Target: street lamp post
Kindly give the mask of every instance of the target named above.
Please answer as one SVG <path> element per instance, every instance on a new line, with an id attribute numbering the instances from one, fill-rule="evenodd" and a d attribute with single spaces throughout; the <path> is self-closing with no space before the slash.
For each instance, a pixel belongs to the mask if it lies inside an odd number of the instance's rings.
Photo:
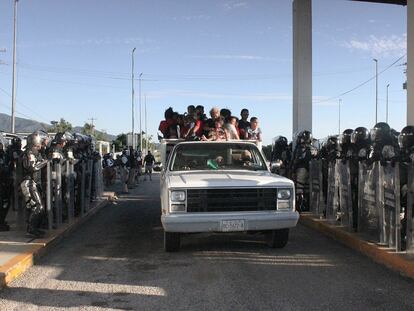
<path id="1" fill-rule="evenodd" d="M 377 124 L 378 120 L 378 61 L 377 59 L 373 59 L 373 60 L 375 63 L 376 71 L 375 75 L 376 85 L 376 102 L 375 119 L 375 124 Z"/>
<path id="2" fill-rule="evenodd" d="M 389 111 L 388 109 L 389 105 L 389 88 L 390 84 L 387 84 L 386 89 L 386 123 L 388 123 Z"/>
<path id="3" fill-rule="evenodd" d="M 135 135 L 134 124 L 135 118 L 134 91 L 134 55 L 136 48 L 134 47 L 131 54 L 132 60 L 131 80 L 132 86 L 131 93 L 132 117 L 132 146 L 134 150 L 136 149 L 135 140 Z"/>
<path id="4" fill-rule="evenodd" d="M 11 121 L 11 132 L 15 134 L 15 122 L 16 90 L 16 46 L 17 24 L 17 4 L 18 0 L 14 0 L 14 8 L 13 29 L 13 58 L 12 79 L 12 100 Z"/>
<path id="5" fill-rule="evenodd" d="M 145 154 L 148 154 L 148 138 L 147 121 L 147 110 L 146 97 L 146 93 L 144 96 L 144 108 L 145 124 L 145 139 L 146 137 L 145 144 L 145 150 L 146 150 Z"/>
<path id="6" fill-rule="evenodd" d="M 339 135 L 341 135 L 341 109 L 342 99 L 339 99 L 338 106 L 338 121 Z"/>
<path id="7" fill-rule="evenodd" d="M 140 135 L 139 133 L 140 139 L 140 149 L 142 152 L 142 111 L 141 94 L 141 85 L 142 77 L 143 73 L 140 73 L 139 78 L 139 109 L 140 131 Z"/>

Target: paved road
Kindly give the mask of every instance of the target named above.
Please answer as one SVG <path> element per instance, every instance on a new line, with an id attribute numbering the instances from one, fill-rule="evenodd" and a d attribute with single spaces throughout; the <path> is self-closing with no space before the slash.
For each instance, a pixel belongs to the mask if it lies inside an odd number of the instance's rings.
<path id="1" fill-rule="evenodd" d="M 171 254 L 162 251 L 162 231 L 159 220 L 158 180 L 145 183 L 129 195 L 122 196 L 116 204 L 110 204 L 70 237 L 66 239 L 38 264 L 0 293 L 0 310 L 51 310 L 55 309 L 122 310 L 414 310 L 414 282 L 404 278 L 372 262 L 368 259 L 307 228 L 300 226 L 292 231 L 290 243 L 284 250 L 268 249 L 260 237 L 239 235 L 189 236 L 184 238 L 182 252 Z"/>

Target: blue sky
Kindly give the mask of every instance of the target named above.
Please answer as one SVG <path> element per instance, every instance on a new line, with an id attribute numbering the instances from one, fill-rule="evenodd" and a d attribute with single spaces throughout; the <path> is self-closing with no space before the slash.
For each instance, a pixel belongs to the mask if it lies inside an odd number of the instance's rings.
<path id="1" fill-rule="evenodd" d="M 272 137 L 282 134 L 290 137 L 292 128 L 292 0 L 195 0 L 189 1 L 153 0 L 20 0 L 18 30 L 18 73 L 17 106 L 18 116 L 29 117 L 44 122 L 64 118 L 75 125 L 81 125 L 91 117 L 97 118 L 96 126 L 113 134 L 131 131 L 131 50 L 136 47 L 135 62 L 136 76 L 143 71 L 142 94 L 147 96 L 148 132 L 155 135 L 163 111 L 170 106 L 183 113 L 188 104 L 203 105 L 208 109 L 214 106 L 230 108 L 236 116 L 244 106 L 249 108 L 252 115 L 259 117 L 266 144 L 271 142 Z M 361 3 L 344 0 L 313 0 L 313 88 L 314 102 L 313 131 L 316 138 L 338 132 L 338 99 L 328 100 L 350 89 L 373 76 L 375 67 L 372 58 L 378 58 L 380 71 L 406 53 L 406 8 L 401 6 Z M 0 49 L 5 48 L 7 52 L 0 52 L 0 112 L 10 113 L 11 92 L 13 0 L 1 0 L 0 5 Z M 399 131 L 406 123 L 406 93 L 401 87 L 406 78 L 403 66 L 393 66 L 379 77 L 379 120 L 385 119 L 385 87 L 390 82 L 390 124 Z M 373 127 L 375 111 L 375 82 L 373 81 L 343 97 L 342 130 L 359 126 Z M 136 83 L 136 102 L 138 105 L 138 83 Z M 406 62 L 404 57 L 397 65 Z"/>

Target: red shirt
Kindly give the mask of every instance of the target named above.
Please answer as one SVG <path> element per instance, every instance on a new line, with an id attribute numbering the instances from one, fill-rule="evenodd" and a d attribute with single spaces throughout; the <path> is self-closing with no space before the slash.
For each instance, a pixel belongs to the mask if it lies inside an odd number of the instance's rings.
<path id="1" fill-rule="evenodd" d="M 201 137 L 203 134 L 203 127 L 204 125 L 202 121 L 201 120 L 197 120 L 195 125 L 196 129 L 198 126 L 197 132 L 196 130 L 195 134 L 197 137 Z"/>

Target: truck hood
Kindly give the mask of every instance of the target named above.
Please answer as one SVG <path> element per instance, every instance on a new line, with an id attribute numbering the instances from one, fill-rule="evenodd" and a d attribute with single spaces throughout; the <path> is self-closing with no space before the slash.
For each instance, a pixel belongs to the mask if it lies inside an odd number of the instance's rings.
<path id="1" fill-rule="evenodd" d="M 246 187 L 293 187 L 293 182 L 285 177 L 273 174 L 267 171 L 210 171 L 206 172 L 202 171 L 195 171 L 193 172 L 169 172 L 168 177 L 168 183 L 170 188 L 208 188 L 213 187 L 218 188 L 235 187 L 239 188 Z"/>

